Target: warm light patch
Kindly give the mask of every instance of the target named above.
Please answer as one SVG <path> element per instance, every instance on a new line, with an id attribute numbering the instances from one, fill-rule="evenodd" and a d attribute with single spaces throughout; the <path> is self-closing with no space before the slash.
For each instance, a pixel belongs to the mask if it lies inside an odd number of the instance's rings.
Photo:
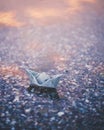
<path id="1" fill-rule="evenodd" d="M 30 16 L 28 17 L 33 18 L 43 20 L 48 18 L 52 18 L 61 17 L 63 14 L 64 13 L 66 12 L 58 9 L 52 8 L 43 8 L 39 9 L 41 8 L 37 9 L 36 8 L 32 9 L 31 8 L 27 10 L 26 13 Z M 48 20 L 49 20 L 50 19 L 48 19 Z"/>
<path id="2" fill-rule="evenodd" d="M 80 4 L 80 0 L 67 0 L 66 2 L 68 3 L 69 7 L 69 11 L 73 12 L 74 11 L 81 9 Z"/>
<path id="3" fill-rule="evenodd" d="M 19 27 L 23 25 L 24 24 L 20 22 L 15 19 L 15 15 L 11 12 L 0 12 L 0 24 L 6 25 L 6 26 Z"/>
<path id="4" fill-rule="evenodd" d="M 66 61 L 66 58 L 57 53 L 52 56 L 54 57 L 52 57 L 55 63 L 62 62 Z"/>
<path id="5" fill-rule="evenodd" d="M 62 70 L 66 69 L 66 59 L 67 61 L 66 57 L 65 57 L 60 54 L 56 53 L 55 56 L 54 54 L 52 58 L 54 62 L 56 67 L 58 70 Z"/>
<path id="6" fill-rule="evenodd" d="M 91 3 L 95 3 L 97 1 L 95 0 L 81 0 L 83 1 Z"/>
<path id="7" fill-rule="evenodd" d="M 40 25 L 46 25 L 55 23 L 60 22 L 67 21 L 69 22 L 75 15 L 75 14 L 84 9 L 82 5 L 83 4 L 85 3 L 83 2 L 93 3 L 96 1 L 94 0 L 66 0 L 58 1 L 56 0 L 54 3 L 54 1 L 50 3 L 48 0 L 46 0 L 46 1 L 45 5 L 43 1 L 43 5 L 40 1 L 40 5 L 33 7 L 29 6 L 25 8 L 25 16 L 28 17 L 29 22 L 31 22 L 31 24 L 36 24 L 38 23 Z"/>
<path id="8" fill-rule="evenodd" d="M 7 65 L 1 65 L 0 68 L 0 74 L 5 76 L 8 77 L 14 76 L 18 77 L 19 76 L 23 76 L 24 74 L 19 68 L 17 65 L 5 66 Z"/>
<path id="9" fill-rule="evenodd" d="M 82 10 L 83 6 L 80 5 L 84 2 L 93 3 L 95 3 L 95 0 L 66 0 L 66 1 L 69 6 L 68 12 L 69 11 L 71 13 L 76 13 L 78 11 Z"/>
<path id="10" fill-rule="evenodd" d="M 6 82 L 7 83 L 12 83 L 12 81 L 16 84 L 18 84 L 18 86 L 23 86 L 28 87 L 27 82 L 26 84 L 26 79 L 27 81 L 28 77 L 25 71 L 23 70 L 25 69 L 20 69 L 18 65 L 14 64 L 12 65 L 0 65 L 0 74 L 2 77 Z"/>
<path id="11" fill-rule="evenodd" d="M 67 3 L 68 1 L 68 3 L 71 7 L 75 7 L 79 5 L 80 3 L 84 2 L 95 3 L 97 1 L 95 0 L 66 0 Z"/>

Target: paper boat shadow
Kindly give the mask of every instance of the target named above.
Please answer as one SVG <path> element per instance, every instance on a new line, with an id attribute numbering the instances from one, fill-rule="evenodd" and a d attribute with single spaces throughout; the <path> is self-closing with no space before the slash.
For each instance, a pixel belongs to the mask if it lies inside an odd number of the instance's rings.
<path id="1" fill-rule="evenodd" d="M 59 99 L 59 96 L 56 88 L 54 88 L 42 87 L 32 84 L 34 85 L 31 85 L 27 88 L 28 92 L 33 92 L 39 96 L 40 95 L 47 98 L 48 97 L 52 99 Z"/>

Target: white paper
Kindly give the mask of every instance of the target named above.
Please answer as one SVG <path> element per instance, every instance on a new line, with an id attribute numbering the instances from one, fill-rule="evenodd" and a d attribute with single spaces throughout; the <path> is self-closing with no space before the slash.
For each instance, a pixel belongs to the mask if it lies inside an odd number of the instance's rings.
<path id="1" fill-rule="evenodd" d="M 47 74 L 44 72 L 40 73 L 27 69 L 25 69 L 28 75 L 30 82 L 30 84 L 42 87 L 55 88 L 56 88 L 58 84 L 60 79 L 62 76 L 62 74 L 56 75 L 55 75 L 51 77 Z"/>

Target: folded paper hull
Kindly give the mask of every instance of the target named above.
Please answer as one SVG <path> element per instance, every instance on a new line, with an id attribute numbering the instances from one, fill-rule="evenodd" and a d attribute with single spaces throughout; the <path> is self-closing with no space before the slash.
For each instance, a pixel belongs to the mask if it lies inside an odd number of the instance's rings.
<path id="1" fill-rule="evenodd" d="M 55 75 L 51 77 L 47 74 L 44 72 L 40 73 L 27 69 L 25 69 L 28 75 L 30 81 L 30 85 L 33 84 L 35 86 L 41 87 L 44 88 L 44 87 L 51 88 L 56 88 L 58 84 L 60 79 L 62 76 L 62 74 L 56 75 Z"/>

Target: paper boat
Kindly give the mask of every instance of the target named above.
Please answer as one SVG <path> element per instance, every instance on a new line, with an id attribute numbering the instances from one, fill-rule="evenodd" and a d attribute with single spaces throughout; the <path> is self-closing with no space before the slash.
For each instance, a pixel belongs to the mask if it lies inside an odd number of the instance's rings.
<path id="1" fill-rule="evenodd" d="M 30 85 L 32 85 L 44 88 L 54 88 L 54 90 L 57 86 L 61 77 L 62 77 L 62 74 L 56 75 L 55 75 L 51 77 L 47 74 L 44 72 L 40 73 L 27 69 L 25 69 L 28 75 L 30 81 Z"/>

